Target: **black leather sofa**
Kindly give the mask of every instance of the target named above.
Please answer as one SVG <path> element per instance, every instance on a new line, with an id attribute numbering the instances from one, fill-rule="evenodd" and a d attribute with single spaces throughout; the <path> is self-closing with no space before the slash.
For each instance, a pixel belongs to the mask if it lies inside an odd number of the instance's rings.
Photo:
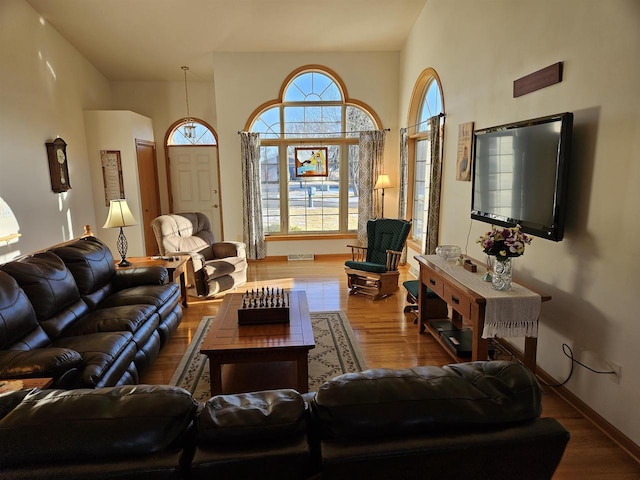
<path id="1" fill-rule="evenodd" d="M 395 370 L 379 369 L 338 376 L 322 385 L 318 392 L 301 395 L 292 389 L 216 396 L 199 406 L 187 391 L 177 387 L 144 385 L 67 391 L 60 390 L 17 392 L 0 396 L 0 473 L 2 480 L 35 479 L 202 479 L 399 478 L 544 480 L 552 477 L 569 439 L 569 433 L 553 418 L 540 418 L 540 388 L 531 372 L 517 363 L 497 361 Z"/>
<path id="2" fill-rule="evenodd" d="M 55 388 L 96 388 L 137 383 L 141 372 L 153 362 L 160 350 L 182 319 L 179 286 L 168 282 L 168 271 L 162 267 L 137 268 L 116 270 L 113 257 L 108 247 L 96 237 L 89 236 L 70 241 L 40 252 L 24 256 L 0 266 L 0 379 L 17 379 L 35 377 L 51 377 Z"/>

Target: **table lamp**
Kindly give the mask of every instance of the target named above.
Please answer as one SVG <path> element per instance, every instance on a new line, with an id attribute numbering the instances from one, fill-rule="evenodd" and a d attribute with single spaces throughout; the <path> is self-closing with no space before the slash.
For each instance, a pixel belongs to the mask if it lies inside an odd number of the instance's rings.
<path id="1" fill-rule="evenodd" d="M 127 248 L 128 246 L 126 238 L 123 232 L 123 227 L 136 225 L 137 224 L 125 199 L 118 199 L 116 200 L 111 200 L 108 216 L 104 225 L 103 228 L 120 228 L 120 230 L 117 241 L 117 249 L 121 257 L 121 262 L 117 265 L 122 267 L 132 265 L 126 259 Z"/>
<path id="2" fill-rule="evenodd" d="M 379 174 L 378 178 L 374 187 L 374 190 L 383 190 L 381 195 L 382 197 L 381 201 L 382 205 L 381 214 L 384 219 L 384 202 L 385 188 L 391 188 L 389 177 L 387 174 Z"/>

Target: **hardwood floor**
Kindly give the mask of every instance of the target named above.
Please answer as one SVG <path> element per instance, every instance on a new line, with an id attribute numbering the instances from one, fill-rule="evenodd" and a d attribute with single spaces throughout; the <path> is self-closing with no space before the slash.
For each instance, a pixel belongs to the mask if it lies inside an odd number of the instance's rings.
<path id="1" fill-rule="evenodd" d="M 349 296 L 342 259 L 321 259 L 313 261 L 267 261 L 251 263 L 249 269 L 249 283 L 239 291 L 264 286 L 306 290 L 310 311 L 342 310 L 347 314 L 370 368 L 401 368 L 422 365 L 442 365 L 451 363 L 451 357 L 427 334 L 420 335 L 411 314 L 404 314 L 405 294 L 404 289 L 389 297 L 375 301 L 361 295 Z M 640 480 L 640 464 L 570 405 L 558 396 L 551 387 L 544 387 L 543 400 L 543 416 L 554 417 L 570 431 L 571 439 L 563 458 L 554 476 L 554 480 Z M 202 317 L 215 314 L 222 299 L 205 300 L 189 297 L 189 306 L 184 311 L 184 318 L 177 331 L 161 352 L 153 365 L 141 378 L 141 383 L 159 384 L 168 383 Z M 412 278 L 404 268 L 401 272 L 400 283 Z"/>

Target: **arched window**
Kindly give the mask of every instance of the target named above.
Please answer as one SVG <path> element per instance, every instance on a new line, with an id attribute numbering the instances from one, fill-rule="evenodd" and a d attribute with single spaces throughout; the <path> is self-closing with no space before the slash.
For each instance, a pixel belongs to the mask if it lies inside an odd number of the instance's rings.
<path id="1" fill-rule="evenodd" d="M 300 68 L 291 74 L 283 84 L 279 99 L 263 105 L 250 119 L 248 130 L 260 133 L 262 205 L 265 234 L 344 233 L 357 230 L 358 194 L 358 148 L 359 132 L 379 129 L 379 122 L 375 114 L 362 103 L 348 98 L 345 87 L 334 73 L 322 67 L 315 66 Z"/>
<path id="2" fill-rule="evenodd" d="M 427 222 L 431 208 L 439 208 L 439 201 L 435 202 L 430 194 L 432 187 L 432 153 L 431 145 L 432 133 L 430 129 L 429 118 L 439 115 L 442 123 L 444 111 L 444 104 L 440 81 L 435 70 L 429 68 L 423 72 L 416 83 L 409 113 L 409 124 L 415 126 L 409 130 L 409 159 L 411 176 L 409 180 L 412 187 L 409 200 L 412 222 L 411 240 L 418 244 L 420 251 L 424 251 L 426 237 L 428 233 Z M 442 135 L 443 129 L 439 127 L 439 131 L 434 133 Z M 439 197 L 439 183 L 437 187 Z"/>
<path id="3" fill-rule="evenodd" d="M 214 133 L 205 125 L 194 119 L 185 120 L 181 123 L 178 123 L 169 134 L 167 144 L 168 146 L 181 145 L 217 145 L 216 139 Z"/>

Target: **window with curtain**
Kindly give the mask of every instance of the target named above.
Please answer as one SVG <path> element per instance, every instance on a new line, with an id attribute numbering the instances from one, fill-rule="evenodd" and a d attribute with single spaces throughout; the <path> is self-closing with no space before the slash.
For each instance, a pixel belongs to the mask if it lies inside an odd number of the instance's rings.
<path id="1" fill-rule="evenodd" d="M 412 172 L 410 196 L 411 216 L 413 223 L 411 234 L 411 240 L 420 246 L 420 251 L 424 251 L 427 229 L 427 220 L 429 216 L 432 167 L 431 160 L 431 133 L 428 118 L 444 113 L 443 98 L 439 79 L 434 69 L 426 69 L 417 81 L 410 111 L 409 123 L 414 125 L 409 131 L 409 161 L 412 165 L 411 172 Z"/>
<path id="2" fill-rule="evenodd" d="M 281 98 L 267 104 L 250 121 L 250 131 L 260 134 L 260 173 L 264 234 L 299 234 L 344 233 L 356 231 L 358 226 L 358 153 L 359 131 L 379 129 L 377 117 L 373 111 L 361 103 L 348 98 L 345 87 L 334 72 L 316 66 L 300 69 L 290 75 L 283 85 Z M 307 157 L 320 150 L 325 163 L 320 169 L 306 169 Z"/>

